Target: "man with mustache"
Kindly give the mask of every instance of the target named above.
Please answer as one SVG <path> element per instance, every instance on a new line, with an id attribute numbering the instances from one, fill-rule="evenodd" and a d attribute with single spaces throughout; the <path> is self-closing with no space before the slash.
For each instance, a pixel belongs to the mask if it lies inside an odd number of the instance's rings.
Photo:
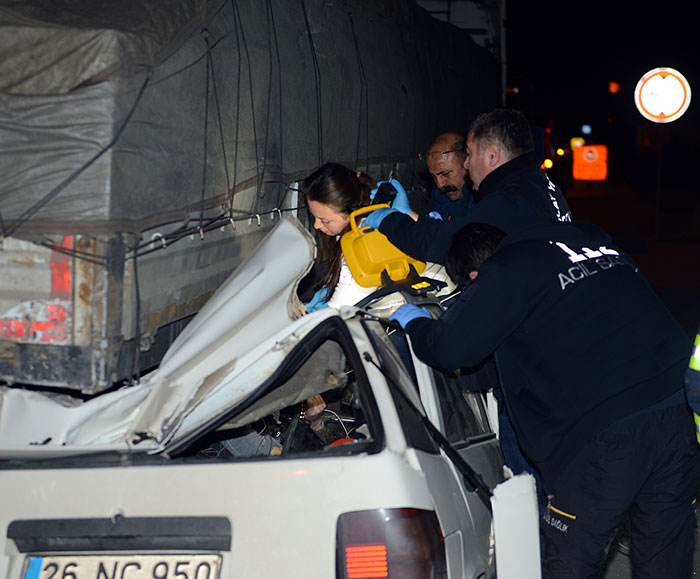
<path id="1" fill-rule="evenodd" d="M 482 222 L 498 227 L 508 233 L 533 225 L 555 221 L 571 222 L 571 213 L 561 190 L 553 184 L 540 168 L 540 156 L 536 150 L 531 126 L 522 112 L 512 109 L 496 109 L 479 115 L 472 122 L 467 133 L 465 166 L 472 184 L 480 199 L 470 213 L 460 218 L 453 217 L 449 222 L 412 213 L 404 195 L 404 207 L 400 209 L 395 201 L 391 207 L 378 209 L 367 216 L 363 224 L 379 230 L 396 246 L 409 255 L 422 260 L 443 264 L 448 245 L 453 235 L 469 222 Z"/>
<path id="2" fill-rule="evenodd" d="M 425 159 L 428 170 L 434 182 L 428 214 L 433 217 L 448 221 L 456 217 L 465 217 L 475 204 L 468 172 L 464 166 L 466 154 L 466 144 L 464 136 L 454 132 L 448 132 L 439 135 L 430 146 L 425 154 Z"/>

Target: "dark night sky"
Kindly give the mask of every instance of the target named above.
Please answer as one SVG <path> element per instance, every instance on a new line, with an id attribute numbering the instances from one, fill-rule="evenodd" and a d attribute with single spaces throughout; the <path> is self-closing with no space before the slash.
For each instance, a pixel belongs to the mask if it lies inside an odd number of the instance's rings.
<path id="1" fill-rule="evenodd" d="M 534 3 L 518 0 L 509 2 L 507 8 L 507 28 L 509 69 L 515 78 L 532 78 L 538 85 L 538 95 L 544 99 L 566 99 L 568 90 L 577 89 L 583 94 L 595 94 L 601 83 L 605 89 L 609 80 L 616 79 L 632 92 L 637 81 L 647 70 L 659 66 L 669 66 L 680 70 L 691 82 L 699 80 L 696 72 L 699 47 L 697 29 L 691 15 L 676 11 L 675 21 L 668 21 L 657 11 L 650 13 L 640 2 L 635 9 L 620 7 L 623 3 L 613 1 L 580 3 L 586 9 L 573 12 L 576 5 L 571 2 L 544 0 Z"/>
<path id="2" fill-rule="evenodd" d="M 696 20 L 687 6 L 684 13 L 679 3 L 664 3 L 651 10 L 648 4 L 610 1 L 569 2 L 508 0 L 506 26 L 509 85 L 519 87 L 521 93 L 508 104 L 519 107 L 538 123 L 553 121 L 569 132 L 585 122 L 591 123 L 600 142 L 615 141 L 629 144 L 640 131 L 654 131 L 659 127 L 641 117 L 634 104 L 634 90 L 641 76 L 655 67 L 664 66 L 677 69 L 687 78 L 694 93 L 688 111 L 678 120 L 664 127 L 664 139 L 672 141 L 665 150 L 687 158 L 692 148 L 694 159 L 700 152 L 700 96 L 699 43 Z M 623 89 L 616 96 L 608 93 L 608 82 L 618 81 Z M 664 16 L 664 7 L 674 16 Z"/>

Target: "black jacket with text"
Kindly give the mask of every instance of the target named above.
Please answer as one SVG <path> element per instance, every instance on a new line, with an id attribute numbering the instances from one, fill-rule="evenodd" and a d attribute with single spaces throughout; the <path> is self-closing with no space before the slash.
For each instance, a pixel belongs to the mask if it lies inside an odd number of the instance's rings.
<path id="1" fill-rule="evenodd" d="M 562 193 L 549 179 L 544 171 L 540 170 L 535 154 L 531 152 L 515 158 L 489 173 L 480 184 L 478 193 L 481 198 L 473 209 L 464 217 L 454 217 L 449 222 L 432 219 L 421 215 L 416 223 L 409 216 L 401 213 L 389 214 L 378 228 L 393 244 L 406 253 L 418 259 L 442 264 L 452 236 L 464 225 L 471 222 L 478 222 L 491 224 L 509 233 L 528 226 L 550 222 L 571 220 L 571 214 L 567 203 Z"/>
<path id="2" fill-rule="evenodd" d="M 468 285 L 453 305 L 437 320 L 419 318 L 406 325 L 417 355 L 428 364 L 448 370 L 474 366 L 494 351 L 507 409 L 524 453 L 540 471 L 546 483 L 595 435 L 614 422 L 665 398 L 681 389 L 691 347 L 689 339 L 626 254 L 612 245 L 609 236 L 594 225 L 579 223 L 532 227 L 507 236 L 482 266 L 476 279 Z"/>

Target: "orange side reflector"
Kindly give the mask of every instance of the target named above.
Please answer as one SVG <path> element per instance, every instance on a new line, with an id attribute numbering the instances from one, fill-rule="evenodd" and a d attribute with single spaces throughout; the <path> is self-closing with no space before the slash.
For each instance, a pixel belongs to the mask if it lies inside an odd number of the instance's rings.
<path id="1" fill-rule="evenodd" d="M 386 545 L 382 544 L 376 544 L 372 545 L 350 546 L 345 549 L 347 579 L 365 579 L 384 578 L 388 577 L 388 566 Z"/>
<path id="2" fill-rule="evenodd" d="M 607 162 L 608 152 L 607 146 L 603 145 L 584 145 L 578 147 L 573 150 L 573 163 L 572 170 L 573 178 L 577 180 L 600 181 L 607 179 L 608 166 Z"/>

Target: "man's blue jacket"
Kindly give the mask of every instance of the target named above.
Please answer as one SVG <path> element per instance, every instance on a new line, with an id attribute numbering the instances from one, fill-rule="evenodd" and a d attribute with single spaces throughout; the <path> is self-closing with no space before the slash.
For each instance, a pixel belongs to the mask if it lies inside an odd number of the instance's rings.
<path id="1" fill-rule="evenodd" d="M 448 196 L 440 191 L 434 184 L 431 191 L 431 200 L 428 209 L 428 213 L 435 212 L 439 214 L 443 221 L 449 221 L 453 219 L 465 217 L 476 205 L 470 180 L 462 186 L 462 198 L 454 201 L 450 200 Z"/>

